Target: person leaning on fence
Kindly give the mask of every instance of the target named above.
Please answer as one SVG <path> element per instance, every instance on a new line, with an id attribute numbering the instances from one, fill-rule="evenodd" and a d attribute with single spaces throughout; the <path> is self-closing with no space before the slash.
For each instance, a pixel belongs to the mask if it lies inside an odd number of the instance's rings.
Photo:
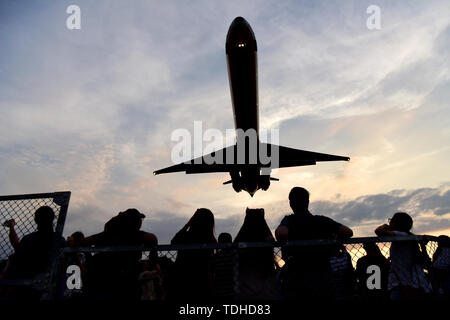
<path id="1" fill-rule="evenodd" d="M 303 246 L 287 248 L 282 249 L 283 258 L 286 262 L 282 271 L 282 292 L 284 297 L 288 299 L 296 299 L 303 298 L 308 299 L 325 298 L 334 299 L 334 293 L 330 265 L 330 261 L 336 246 Z M 293 213 L 284 217 L 275 232 L 277 240 L 281 242 L 300 240 L 331 239 L 348 239 L 354 235 L 351 229 L 325 216 L 313 215 L 308 211 L 309 203 L 309 194 L 306 189 L 299 187 L 295 187 L 290 191 L 289 200 Z"/>
<path id="2" fill-rule="evenodd" d="M 388 281 L 388 289 L 391 293 L 390 295 L 392 300 L 398 300 L 421 299 L 425 298 L 427 294 L 431 292 L 431 287 L 425 275 L 423 268 L 424 261 L 422 259 L 426 253 L 422 253 L 419 249 L 418 243 L 414 241 L 393 241 L 390 248 L 390 252 L 391 266 Z M 414 235 L 409 231 L 412 229 L 413 223 L 411 216 L 404 212 L 396 212 L 389 221 L 389 224 L 384 224 L 378 227 L 374 232 L 379 236 L 405 236 Z"/>
<path id="3" fill-rule="evenodd" d="M 50 271 L 52 263 L 57 256 L 61 247 L 65 246 L 65 239 L 53 231 L 53 223 L 55 216 L 53 209 L 48 206 L 42 206 L 36 210 L 34 220 L 37 226 L 37 231 L 24 236 L 20 241 L 16 249 L 5 278 L 21 280 L 26 279 L 32 279 L 45 273 Z M 29 288 L 17 288 L 12 291 L 11 299 L 39 299 L 41 294 L 40 290 L 36 290 Z"/>
<path id="4" fill-rule="evenodd" d="M 208 300 L 212 299 L 213 287 L 213 274 L 212 270 L 213 264 L 213 249 L 184 249 L 178 251 L 173 271 L 170 277 L 170 286 L 168 296 L 168 300 Z M 214 235 L 214 215 L 209 209 L 203 208 L 199 208 L 194 214 L 184 227 L 175 235 L 171 242 L 172 245 L 197 244 L 215 244 L 217 241 Z"/>
<path id="5" fill-rule="evenodd" d="M 239 294 L 238 296 L 239 300 L 273 300 L 278 299 L 279 295 L 276 280 L 276 273 L 273 247 L 265 247 L 261 248 L 247 248 L 239 250 Z M 235 243 L 244 242 L 263 242 L 274 243 L 275 240 L 270 230 L 264 217 L 264 209 L 251 209 L 247 208 L 244 222 L 237 235 L 234 241 Z"/>
<path id="6" fill-rule="evenodd" d="M 88 297 L 91 299 L 137 300 L 140 296 L 140 289 L 138 276 L 142 269 L 140 261 L 142 257 L 142 252 L 140 251 L 114 252 L 101 252 L 94 255 L 90 260 L 88 264 L 86 273 Z M 145 215 L 140 212 L 137 209 L 131 208 L 119 213 L 117 216 L 110 219 L 105 225 L 104 231 L 86 238 L 82 244 L 86 246 L 107 247 L 128 246 L 141 246 L 152 247 L 157 245 L 158 240 L 154 234 L 140 230 Z"/>

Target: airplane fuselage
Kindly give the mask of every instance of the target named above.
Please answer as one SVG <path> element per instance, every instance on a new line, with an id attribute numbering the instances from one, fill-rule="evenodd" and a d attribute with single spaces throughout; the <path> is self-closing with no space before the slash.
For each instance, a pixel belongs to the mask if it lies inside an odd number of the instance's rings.
<path id="1" fill-rule="evenodd" d="M 254 130 L 258 138 L 259 128 L 258 96 L 257 61 L 257 46 L 254 34 L 250 26 L 245 19 L 241 17 L 237 17 L 230 26 L 226 40 L 226 54 L 229 80 L 235 127 L 238 135 L 249 130 Z M 260 174 L 260 168 L 255 165 L 247 168 L 239 172 L 230 172 L 233 183 L 233 188 L 237 191 L 245 190 L 252 195 L 258 190 L 262 181 Z M 269 181 L 269 176 L 263 179 Z"/>
<path id="2" fill-rule="evenodd" d="M 258 105 L 257 61 L 257 44 L 252 30 L 248 23 L 243 18 L 239 17 L 232 22 L 227 35 L 226 44 L 226 54 L 229 80 L 233 110 L 234 118 L 235 128 L 244 130 L 253 129 L 257 132 L 259 128 Z"/>

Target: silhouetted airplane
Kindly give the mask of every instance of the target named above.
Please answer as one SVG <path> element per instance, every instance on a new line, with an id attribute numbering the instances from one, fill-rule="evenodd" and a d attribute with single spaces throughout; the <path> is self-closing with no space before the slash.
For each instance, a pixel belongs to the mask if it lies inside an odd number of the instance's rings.
<path id="1" fill-rule="evenodd" d="M 155 171 L 155 175 L 159 174 L 184 171 L 188 174 L 220 172 L 230 172 L 231 179 L 223 184 L 231 184 L 237 193 L 245 189 L 252 197 L 258 189 L 268 190 L 271 180 L 279 181 L 278 179 L 270 177 L 270 168 L 278 168 L 311 165 L 315 165 L 317 161 L 349 161 L 350 157 L 345 157 L 301 150 L 260 142 L 258 132 L 259 128 L 257 74 L 257 45 L 253 31 L 247 21 L 241 17 L 236 17 L 230 26 L 226 40 L 226 51 L 229 79 L 237 140 L 236 145 L 225 148 L 192 160 Z M 267 157 L 263 159 L 260 155 L 261 150 L 267 150 L 267 156 L 272 159 L 268 162 Z M 256 132 L 256 140 L 244 135 L 248 132 Z M 256 158 L 251 156 L 256 154 Z"/>

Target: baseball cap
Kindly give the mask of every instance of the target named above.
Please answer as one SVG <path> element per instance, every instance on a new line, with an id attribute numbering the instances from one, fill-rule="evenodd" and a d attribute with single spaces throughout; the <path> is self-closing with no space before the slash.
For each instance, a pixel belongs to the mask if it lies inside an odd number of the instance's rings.
<path id="1" fill-rule="evenodd" d="M 125 216 L 134 217 L 145 218 L 145 215 L 138 211 L 138 210 L 134 208 L 130 208 L 124 211 L 119 213 L 120 216 Z"/>

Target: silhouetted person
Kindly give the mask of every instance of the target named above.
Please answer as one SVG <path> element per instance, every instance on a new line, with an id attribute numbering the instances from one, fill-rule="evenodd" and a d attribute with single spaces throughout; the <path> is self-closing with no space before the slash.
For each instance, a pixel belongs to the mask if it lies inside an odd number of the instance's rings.
<path id="1" fill-rule="evenodd" d="M 53 209 L 47 206 L 42 206 L 36 210 L 34 220 L 37 226 L 37 231 L 24 236 L 20 241 L 16 249 L 10 264 L 6 278 L 11 279 L 33 279 L 38 276 L 50 271 L 52 263 L 57 256 L 61 247 L 65 246 L 65 240 L 53 230 L 53 223 L 55 216 Z M 17 299 L 39 299 L 41 294 L 36 290 L 29 288 L 16 288 L 12 294 L 12 298 Z"/>
<path id="2" fill-rule="evenodd" d="M 87 276 L 87 287 L 90 299 L 109 299 L 132 300 L 139 299 L 139 287 L 138 276 L 141 271 L 141 266 L 140 261 L 142 257 L 142 251 L 128 252 L 103 252 L 95 254 L 88 265 Z M 157 245 L 157 239 L 154 234 L 146 232 L 140 230 L 145 215 L 141 213 L 136 209 L 132 208 L 120 213 L 108 221 L 105 225 L 105 230 L 102 232 L 89 237 L 84 240 L 83 244 L 89 246 L 93 245 L 98 247 L 111 246 L 144 246 L 151 247 Z"/>
<path id="3" fill-rule="evenodd" d="M 355 293 L 356 287 L 356 274 L 352 264 L 352 260 L 350 255 L 347 251 L 344 245 L 336 247 L 336 252 L 334 256 L 330 259 L 330 263 L 332 272 L 332 277 L 336 300 L 347 300 L 353 298 Z"/>
<path id="4" fill-rule="evenodd" d="M 221 233 L 218 237 L 218 243 L 232 243 L 232 238 L 231 234 L 227 233 Z"/>
<path id="5" fill-rule="evenodd" d="M 450 298 L 450 239 L 447 235 L 442 235 L 438 237 L 438 247 L 433 255 L 433 259 L 432 270 L 431 274 L 433 287 L 434 292 L 440 297 L 448 299 Z"/>
<path id="6" fill-rule="evenodd" d="M 302 246 L 283 249 L 283 258 L 286 262 L 283 268 L 283 291 L 286 298 L 291 299 L 304 298 L 304 299 L 327 298 L 333 298 L 334 294 L 332 286 L 330 263 L 330 259 L 335 249 L 333 246 Z M 325 216 L 313 215 L 308 211 L 309 203 L 309 194 L 306 189 L 299 187 L 295 187 L 290 191 L 289 198 L 290 205 L 294 213 L 284 217 L 275 232 L 277 240 L 282 242 L 287 241 L 325 239 L 348 239 L 354 235 L 351 229 Z"/>
<path id="7" fill-rule="evenodd" d="M 67 256 L 67 265 L 77 265 L 80 269 L 81 273 L 82 285 L 86 284 L 86 268 L 87 262 L 91 256 L 90 253 L 76 252 L 77 253 L 72 253 Z M 82 246 L 85 240 L 85 236 L 80 230 L 71 234 L 67 239 L 67 246 L 71 248 L 76 248 Z M 65 298 L 74 300 L 76 299 L 80 299 L 84 297 L 82 289 L 73 289 L 71 290 L 66 290 L 65 294 Z"/>
<path id="8" fill-rule="evenodd" d="M 388 280 L 388 288 L 391 292 L 391 300 L 400 300 L 423 299 L 427 293 L 431 293 L 431 288 L 425 276 L 421 259 L 422 254 L 419 250 L 418 242 L 412 241 L 393 241 L 390 248 L 391 267 Z M 382 225 L 374 231 L 379 236 L 405 236 L 412 235 L 411 231 L 413 224 L 411 216 L 404 212 L 396 212 L 389 221 L 389 225 L 387 224 Z"/>
<path id="9" fill-rule="evenodd" d="M 180 300 L 208 300 L 212 298 L 213 288 L 213 278 L 212 265 L 213 254 L 214 250 L 210 249 L 187 249 L 183 250 L 178 250 L 176 261 L 173 270 L 174 271 L 171 277 L 171 289 L 169 292 L 169 299 Z M 208 209 L 202 208 L 197 210 L 188 222 L 172 239 L 171 244 L 213 244 L 217 242 L 214 233 L 214 214 Z"/>
<path id="10" fill-rule="evenodd" d="M 356 266 L 356 270 L 359 283 L 358 287 L 360 296 L 366 300 L 382 300 L 387 299 L 387 291 L 388 277 L 390 266 L 389 261 L 384 257 L 379 248 L 375 243 L 370 242 L 363 244 L 363 247 L 366 252 L 366 255 L 358 259 Z M 381 275 L 380 282 L 380 288 L 374 288 L 370 289 L 367 283 L 369 276 L 373 275 L 375 272 L 367 269 L 371 266 L 378 266 Z"/>
<path id="11" fill-rule="evenodd" d="M 234 250 L 230 248 L 225 248 L 221 249 L 218 249 L 214 256 L 214 296 L 217 301 L 230 300 L 234 298 L 234 274 L 233 269 L 235 265 L 236 261 L 235 257 Z M 221 233 L 218 237 L 218 244 L 232 244 L 232 238 L 231 234 L 227 233 Z"/>
<path id="12" fill-rule="evenodd" d="M 273 247 L 265 248 L 248 248 L 239 250 L 239 298 L 243 300 L 257 299 L 262 300 L 273 300 L 278 298 L 278 291 L 276 285 L 276 274 Z M 234 241 L 235 243 L 242 242 L 269 242 L 273 243 L 275 240 L 270 230 L 264 217 L 264 209 L 247 209 L 244 222 Z"/>

